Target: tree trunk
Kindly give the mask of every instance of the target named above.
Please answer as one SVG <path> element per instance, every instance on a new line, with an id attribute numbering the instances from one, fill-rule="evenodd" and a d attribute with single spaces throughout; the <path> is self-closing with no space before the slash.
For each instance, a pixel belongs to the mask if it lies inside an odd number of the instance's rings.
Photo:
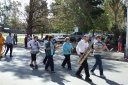
<path id="1" fill-rule="evenodd" d="M 43 37 L 44 31 L 41 31 L 41 40 Z"/>
<path id="2" fill-rule="evenodd" d="M 28 24 L 27 31 L 27 35 L 31 35 L 32 37 L 32 27 L 33 29 L 32 25 L 33 21 L 32 22 L 33 14 L 33 0 L 30 0 L 30 5 L 29 3 L 30 8 L 29 15 Z"/>
<path id="3" fill-rule="evenodd" d="M 95 28 L 93 28 L 93 35 L 94 37 L 95 29 Z"/>

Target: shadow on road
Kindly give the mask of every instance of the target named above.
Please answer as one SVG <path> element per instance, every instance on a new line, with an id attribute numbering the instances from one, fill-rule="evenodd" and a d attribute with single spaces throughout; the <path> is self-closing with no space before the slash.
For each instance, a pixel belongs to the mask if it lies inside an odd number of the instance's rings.
<path id="1" fill-rule="evenodd" d="M 105 80 L 107 84 L 112 85 L 122 85 L 118 83 L 107 78 L 101 78 L 101 77 L 97 75 L 93 75 L 95 76 Z"/>
<path id="2" fill-rule="evenodd" d="M 66 83 L 71 81 L 65 79 L 64 77 L 65 76 L 60 74 L 54 73 L 56 74 L 51 74 L 50 77 L 51 77 L 51 81 L 53 81 L 53 82 L 58 84 L 61 85 L 66 85 L 62 82 L 66 82 Z"/>
<path id="3" fill-rule="evenodd" d="M 3 62 L 5 63 L 3 64 L 5 65 L 0 65 L 0 69 L 1 67 L 0 71 L 5 72 L 13 72 L 15 76 L 16 76 L 22 79 L 31 79 L 32 76 L 36 76 L 42 78 L 42 80 L 46 81 L 50 81 L 49 77 L 50 79 L 51 77 L 51 81 L 56 83 L 60 85 L 65 85 L 64 82 L 71 82 L 71 81 L 66 79 L 67 76 L 70 76 L 75 77 L 75 73 L 77 70 L 79 66 L 77 62 L 79 57 L 74 55 L 71 55 L 71 60 L 72 70 L 70 71 L 66 69 L 63 69 L 61 66 L 62 61 L 63 63 L 64 55 L 63 57 L 62 52 L 57 51 L 55 56 L 54 54 L 55 71 L 58 73 L 53 74 L 49 73 L 49 75 L 44 75 L 48 73 L 42 70 L 45 68 L 45 65 L 43 65 L 43 59 L 45 55 L 43 51 L 43 53 L 40 52 L 37 56 L 37 62 L 39 66 L 39 70 L 32 69 L 29 67 L 30 57 L 31 59 L 29 51 L 26 50 L 22 48 L 23 52 L 14 52 L 15 55 L 14 56 L 12 59 L 7 57 L 5 57 L 5 60 L 1 62 Z M 121 72 L 116 69 L 117 68 L 121 66 L 122 65 L 118 64 L 115 64 L 108 61 L 105 61 L 103 60 L 104 71 L 105 70 L 113 72 Z M 105 79 L 106 83 L 110 84 L 111 85 L 121 85 L 119 84 L 114 81 L 107 79 Z M 95 61 L 91 58 L 88 58 L 89 68 L 90 68 L 94 65 Z M 19 51 L 20 50 L 22 49 L 20 48 L 14 48 Z M 88 84 L 95 85 L 97 84 L 91 83 Z M 9 63 L 6 63 L 4 61 L 6 61 Z M 84 74 L 84 71 L 81 73 Z M 10 61 L 12 61 L 11 63 L 10 65 Z M 66 66 L 65 66 L 66 68 L 68 67 Z"/>

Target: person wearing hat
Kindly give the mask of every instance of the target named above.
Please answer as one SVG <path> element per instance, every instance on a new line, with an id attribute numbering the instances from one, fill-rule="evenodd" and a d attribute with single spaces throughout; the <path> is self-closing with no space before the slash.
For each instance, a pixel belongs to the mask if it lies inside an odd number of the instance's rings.
<path id="1" fill-rule="evenodd" d="M 10 32 L 9 34 L 10 35 L 6 37 L 7 51 L 6 49 L 5 55 L 5 57 L 8 52 L 10 48 L 10 57 L 14 57 L 12 56 L 13 44 L 13 35 L 12 37 Z"/>
<path id="2" fill-rule="evenodd" d="M 94 43 L 94 49 L 93 53 L 96 60 L 95 64 L 94 65 L 91 70 L 91 74 L 94 75 L 96 74 L 94 72 L 98 64 L 99 67 L 100 75 L 100 77 L 105 78 L 104 74 L 103 73 L 102 59 L 101 58 L 102 52 L 105 48 L 106 50 L 106 45 L 102 43 L 101 39 L 101 35 L 97 35 L 96 38 L 97 41 L 98 42 Z"/>
<path id="3" fill-rule="evenodd" d="M 4 36 L 3 38 L 1 31 L 0 33 L 0 57 L 1 59 L 3 55 L 2 54 L 2 49 L 3 45 L 5 42 Z"/>
<path id="4" fill-rule="evenodd" d="M 83 58 L 83 54 L 87 49 L 89 45 L 88 40 L 89 42 L 89 35 L 85 34 L 87 35 L 84 35 L 83 39 L 81 39 L 78 43 L 76 47 L 77 54 L 78 54 L 80 58 Z M 77 71 L 75 75 L 79 78 L 83 78 L 82 77 L 80 74 L 83 69 L 84 69 L 86 75 L 85 80 L 85 81 L 92 82 L 92 80 L 90 78 L 89 69 L 87 61 L 87 57 L 84 62 L 82 64 Z"/>
<path id="5" fill-rule="evenodd" d="M 72 70 L 71 67 L 70 56 L 73 48 L 71 42 L 70 44 L 70 39 L 71 38 L 67 37 L 66 36 L 65 41 L 63 45 L 63 53 L 65 57 L 65 58 L 61 66 L 64 68 L 65 68 L 65 67 L 66 62 L 68 66 L 68 70 Z"/>

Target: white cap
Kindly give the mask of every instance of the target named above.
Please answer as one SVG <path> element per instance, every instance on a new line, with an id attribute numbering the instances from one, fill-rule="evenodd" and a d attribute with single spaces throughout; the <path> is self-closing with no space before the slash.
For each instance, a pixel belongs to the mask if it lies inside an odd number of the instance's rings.
<path id="1" fill-rule="evenodd" d="M 84 37 L 89 37 L 89 35 L 87 34 L 85 34 Z"/>

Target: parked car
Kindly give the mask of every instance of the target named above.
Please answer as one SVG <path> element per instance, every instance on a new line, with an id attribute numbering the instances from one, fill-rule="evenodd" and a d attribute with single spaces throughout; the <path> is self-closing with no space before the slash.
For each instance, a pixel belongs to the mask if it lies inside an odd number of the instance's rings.
<path id="1" fill-rule="evenodd" d="M 76 32 L 78 33 L 75 32 L 71 34 L 70 33 L 70 38 L 71 42 L 78 40 L 76 41 L 78 41 L 82 39 L 85 34 L 86 34 L 88 33 L 80 32 Z"/>
<path id="2" fill-rule="evenodd" d="M 54 42 L 64 42 L 65 38 L 69 36 L 70 35 L 64 34 L 60 35 L 53 35 L 54 39 Z"/>

